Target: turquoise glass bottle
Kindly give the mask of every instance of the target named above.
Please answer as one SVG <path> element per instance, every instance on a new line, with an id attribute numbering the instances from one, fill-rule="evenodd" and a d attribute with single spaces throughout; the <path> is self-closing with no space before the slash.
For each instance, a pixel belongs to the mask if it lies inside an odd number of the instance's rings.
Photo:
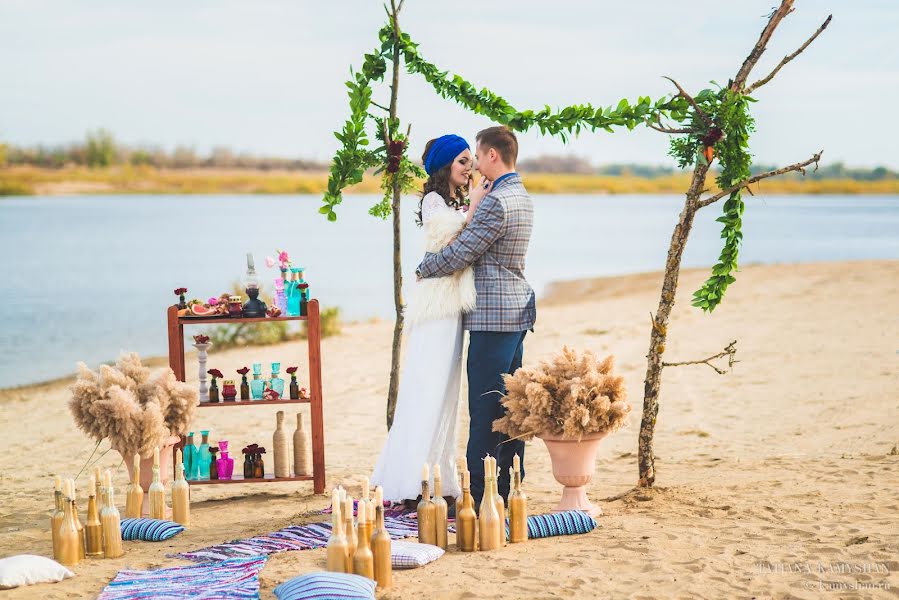
<path id="1" fill-rule="evenodd" d="M 299 316 L 300 312 L 300 296 L 298 288 L 297 290 L 300 269 L 296 268 L 291 268 L 290 270 L 291 274 L 290 279 L 285 286 L 285 293 L 287 297 L 287 314 L 290 316 Z"/>
<path id="2" fill-rule="evenodd" d="M 194 458 L 194 454 L 196 449 L 193 442 L 194 432 L 189 432 L 188 436 L 186 437 L 185 444 L 183 448 L 183 461 L 185 477 L 187 479 L 192 479 L 192 466 Z"/>
<path id="3" fill-rule="evenodd" d="M 199 480 L 209 480 L 210 474 L 210 466 L 212 459 L 212 455 L 209 448 L 208 438 L 209 430 L 201 431 L 202 438 L 202 442 L 197 452 L 198 474 Z"/>
<path id="4" fill-rule="evenodd" d="M 189 480 L 197 480 L 199 477 L 199 448 L 196 444 L 195 434 L 192 431 L 188 440 L 189 444 L 185 448 L 187 454 L 188 447 L 191 459 L 190 462 L 190 469 L 185 478 Z"/>
<path id="5" fill-rule="evenodd" d="M 252 400 L 262 400 L 265 387 L 265 382 L 262 378 L 262 367 L 261 363 L 255 363 L 252 365 L 253 373 L 253 379 L 250 383 L 251 391 Z"/>
<path id="6" fill-rule="evenodd" d="M 278 393 L 279 398 L 283 398 L 285 382 L 279 375 L 280 371 L 280 362 L 273 362 L 271 365 L 271 374 L 270 385 L 271 389 Z"/>

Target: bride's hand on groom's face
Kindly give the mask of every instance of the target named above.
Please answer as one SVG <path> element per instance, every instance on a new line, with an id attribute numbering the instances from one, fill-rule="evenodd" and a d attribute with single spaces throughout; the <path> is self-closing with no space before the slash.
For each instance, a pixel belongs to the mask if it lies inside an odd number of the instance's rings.
<path id="1" fill-rule="evenodd" d="M 472 204 L 475 204 L 485 197 L 492 189 L 493 182 L 487 179 L 482 177 L 477 183 L 470 185 L 470 199 Z"/>

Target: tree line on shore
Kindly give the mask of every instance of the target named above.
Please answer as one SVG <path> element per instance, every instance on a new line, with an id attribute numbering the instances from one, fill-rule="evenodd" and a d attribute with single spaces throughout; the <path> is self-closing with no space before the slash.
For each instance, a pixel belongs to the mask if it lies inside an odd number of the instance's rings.
<path id="1" fill-rule="evenodd" d="M 236 152 L 227 147 L 216 147 L 203 156 L 190 146 L 177 146 L 169 151 L 157 146 L 133 147 L 119 143 L 109 131 L 100 129 L 87 133 L 84 140 L 62 145 L 44 145 L 22 146 L 0 143 L 0 166 L 28 166 L 52 169 L 59 169 L 71 166 L 101 168 L 127 165 L 136 166 L 148 166 L 161 169 L 227 169 L 272 171 L 327 172 L 329 163 L 305 159 L 255 155 L 247 152 Z M 517 168 L 524 173 L 548 173 L 632 177 L 644 179 L 653 179 L 681 174 L 685 171 L 672 166 L 622 163 L 616 164 L 596 165 L 585 157 L 569 155 L 542 155 L 521 160 Z M 838 162 L 824 165 L 815 171 L 808 171 L 806 177 L 812 179 L 848 179 L 858 181 L 879 181 L 896 179 L 899 173 L 884 166 L 854 168 Z M 762 164 L 753 166 L 753 173 L 765 172 L 777 167 Z"/>

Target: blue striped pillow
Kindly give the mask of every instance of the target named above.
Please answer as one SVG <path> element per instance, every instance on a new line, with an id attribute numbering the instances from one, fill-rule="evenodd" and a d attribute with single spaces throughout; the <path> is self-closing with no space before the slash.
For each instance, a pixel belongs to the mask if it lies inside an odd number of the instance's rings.
<path id="1" fill-rule="evenodd" d="M 583 511 L 574 510 L 529 516 L 527 520 L 528 538 L 538 538 L 562 535 L 581 534 L 589 532 L 596 527 L 596 522 L 590 515 Z"/>
<path id="2" fill-rule="evenodd" d="M 272 591 L 279 600 L 375 600 L 375 594 L 376 582 L 365 577 L 352 574 L 332 572 L 314 572 L 291 579 L 281 584 Z"/>
<path id="3" fill-rule="evenodd" d="M 184 531 L 184 527 L 171 521 L 147 518 L 127 518 L 120 521 L 122 539 L 130 541 L 138 540 L 145 541 L 162 541 L 167 540 Z"/>

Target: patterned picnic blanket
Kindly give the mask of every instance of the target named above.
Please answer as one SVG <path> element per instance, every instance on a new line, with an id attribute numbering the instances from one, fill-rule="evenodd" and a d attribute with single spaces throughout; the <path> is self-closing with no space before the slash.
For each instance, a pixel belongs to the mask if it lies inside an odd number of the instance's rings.
<path id="1" fill-rule="evenodd" d="M 233 558 L 220 561 L 146 571 L 136 570 L 121 570 L 99 595 L 98 600 L 129 600 L 136 599 L 171 600 L 181 599 L 202 600 L 238 600 L 259 598 L 259 574 L 266 562 L 266 556 L 255 556 L 246 558 Z"/>

